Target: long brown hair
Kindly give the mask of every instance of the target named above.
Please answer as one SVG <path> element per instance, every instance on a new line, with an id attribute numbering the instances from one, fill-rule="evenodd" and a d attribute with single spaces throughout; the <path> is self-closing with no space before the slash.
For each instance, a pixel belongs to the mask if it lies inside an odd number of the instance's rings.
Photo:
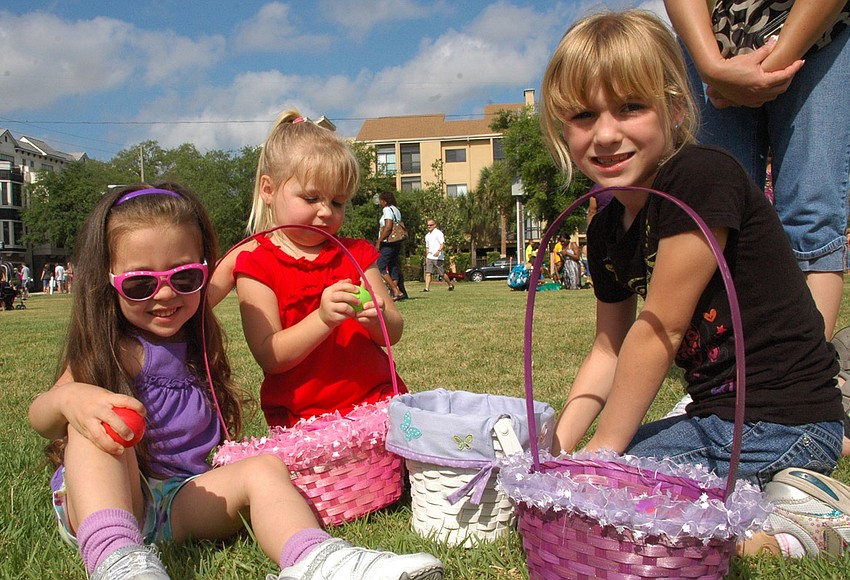
<path id="1" fill-rule="evenodd" d="M 202 245 L 203 256 L 208 264 L 216 264 L 218 249 L 217 237 L 209 216 L 197 196 L 187 188 L 176 183 L 163 183 L 155 186 L 144 184 L 123 187 L 105 195 L 88 217 L 76 243 L 77 265 L 75 275 L 75 289 L 67 337 L 57 371 L 57 377 L 69 369 L 74 380 L 96 385 L 115 392 L 135 396 L 133 378 L 123 366 L 120 355 L 121 342 L 132 336 L 133 327 L 121 313 L 117 293 L 109 282 L 113 246 L 121 236 L 138 228 L 151 227 L 197 228 Z M 187 354 L 189 367 L 203 385 L 207 384 L 204 355 L 206 349 L 210 373 L 225 424 L 233 436 L 241 432 L 243 396 L 231 378 L 231 368 L 225 351 L 223 330 L 205 298 L 207 287 L 202 289 L 201 306 L 184 327 L 188 347 Z M 180 195 L 141 195 L 116 205 L 116 201 L 127 193 L 153 187 L 171 191 Z M 142 470 L 147 474 L 147 442 L 143 438 L 136 448 Z M 54 461 L 61 458 L 61 447 L 53 446 L 47 454 Z"/>

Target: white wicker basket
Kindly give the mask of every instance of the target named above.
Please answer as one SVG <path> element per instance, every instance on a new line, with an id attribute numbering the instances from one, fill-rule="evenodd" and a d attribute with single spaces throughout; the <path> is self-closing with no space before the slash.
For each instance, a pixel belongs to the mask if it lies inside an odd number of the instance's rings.
<path id="1" fill-rule="evenodd" d="M 496 471 L 489 473 L 487 482 L 478 504 L 467 494 L 453 504 L 448 497 L 467 486 L 480 473 L 480 469 L 448 467 L 407 459 L 406 463 L 411 483 L 412 524 L 415 531 L 423 537 L 434 538 L 453 546 L 460 545 L 469 548 L 482 541 L 493 541 L 508 531 L 516 522 L 515 505 L 505 495 L 496 489 Z M 493 427 L 493 447 L 497 458 L 523 451 L 512 427 L 510 418 L 502 418 Z"/>

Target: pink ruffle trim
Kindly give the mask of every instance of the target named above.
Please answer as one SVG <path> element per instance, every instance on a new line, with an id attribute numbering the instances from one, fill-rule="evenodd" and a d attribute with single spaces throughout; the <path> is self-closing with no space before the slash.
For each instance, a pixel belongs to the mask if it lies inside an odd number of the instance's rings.
<path id="1" fill-rule="evenodd" d="M 215 466 L 225 465 L 245 458 L 263 454 L 274 454 L 281 458 L 291 470 L 296 471 L 334 462 L 351 455 L 352 450 L 384 444 L 388 427 L 388 399 L 377 403 L 358 406 L 343 417 L 338 411 L 301 420 L 290 428 L 272 427 L 267 437 L 247 437 L 240 441 L 227 441 L 220 446 L 214 455 L 212 462 Z"/>

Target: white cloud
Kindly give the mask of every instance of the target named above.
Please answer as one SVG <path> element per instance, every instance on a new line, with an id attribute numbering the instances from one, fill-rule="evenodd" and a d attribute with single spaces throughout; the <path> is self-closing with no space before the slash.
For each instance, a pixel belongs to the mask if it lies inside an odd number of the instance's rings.
<path id="1" fill-rule="evenodd" d="M 159 124 L 151 127 L 149 138 L 157 140 L 162 147 L 172 147 L 189 142 L 201 149 L 235 149 L 243 146 L 260 144 L 265 138 L 273 121 L 283 109 L 296 108 L 304 115 L 315 118 L 327 113 L 330 108 L 336 108 L 348 104 L 357 89 L 352 81 L 344 77 L 309 77 L 282 74 L 278 70 L 240 74 L 230 85 L 221 88 L 201 87 L 188 98 L 176 100 L 166 96 L 139 113 L 140 118 L 180 118 L 181 123 Z M 188 103 L 202 103 L 202 107 L 191 109 Z M 183 107 L 183 114 L 177 113 Z"/>
<path id="2" fill-rule="evenodd" d="M 353 37 L 360 39 L 381 23 L 422 18 L 427 16 L 437 10 L 443 10 L 442 3 L 438 2 L 431 6 L 426 6 L 411 0 L 321 0 L 319 6 L 321 11 L 328 20 L 348 29 Z"/>
<path id="3" fill-rule="evenodd" d="M 366 117 L 431 112 L 449 112 L 462 102 L 477 99 L 483 104 L 489 86 L 532 86 L 537 83 L 554 43 L 562 31 L 562 14 L 538 12 L 531 8 L 519 8 L 502 1 L 487 7 L 467 28 L 458 31 L 450 30 L 434 40 L 423 42 L 416 56 L 404 65 L 385 69 L 375 74 L 373 81 L 362 99 L 358 112 Z M 522 96 L 519 88 L 515 102 L 521 102 Z"/>
<path id="4" fill-rule="evenodd" d="M 178 82 L 190 73 L 212 66 L 223 51 L 223 37 L 204 37 L 196 41 L 167 32 L 150 32 L 141 30 L 123 21 L 101 17 L 88 20 L 64 21 L 50 14 L 35 12 L 17 16 L 0 10 L 3 27 L 0 31 L 0 78 L 4 80 L 0 111 L 9 112 L 25 108 L 34 109 L 48 105 L 64 97 L 98 93 L 119 88 L 138 75 L 148 84 Z"/>
<path id="5" fill-rule="evenodd" d="M 135 64 L 127 66 L 128 59 L 123 53 L 120 39 L 125 38 L 132 27 L 117 20 L 102 18 L 82 22 L 68 23 L 48 14 L 32 13 L 20 17 L 0 11 L 3 27 L 0 33 L 0 76 L 4 79 L 0 108 L 6 111 L 27 107 L 35 108 L 46 105 L 63 96 L 93 93 L 118 87 L 134 72 Z"/>
<path id="6" fill-rule="evenodd" d="M 205 36 L 196 40 L 180 36 L 170 31 L 164 32 L 155 32 L 136 30 L 125 41 L 139 52 L 144 60 L 140 65 L 144 72 L 145 81 L 150 85 L 181 83 L 197 77 L 196 73 L 205 71 L 225 55 L 225 39 L 221 36 Z"/>
<path id="7" fill-rule="evenodd" d="M 318 52 L 324 52 L 329 48 L 332 42 L 332 38 L 325 35 L 307 34 L 303 33 L 303 27 L 290 21 L 289 14 L 290 6 L 279 2 L 273 2 L 263 6 L 256 16 L 239 24 L 236 29 L 234 39 L 237 48 L 244 51 L 273 52 L 303 51 Z"/>

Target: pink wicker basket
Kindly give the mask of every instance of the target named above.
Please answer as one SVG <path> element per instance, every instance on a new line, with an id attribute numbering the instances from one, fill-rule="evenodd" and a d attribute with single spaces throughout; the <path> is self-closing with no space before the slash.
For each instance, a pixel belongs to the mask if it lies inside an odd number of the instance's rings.
<path id="1" fill-rule="evenodd" d="M 641 508 L 623 510 L 626 523 L 613 524 L 599 520 L 600 512 L 581 503 L 567 510 L 542 509 L 528 502 L 518 501 L 518 528 L 523 538 L 530 578 L 554 579 L 569 578 L 719 578 L 727 573 L 737 538 L 735 534 L 697 537 L 685 534 L 673 537 L 643 533 L 628 523 Z M 735 427 L 730 472 L 723 488 L 721 479 L 708 475 L 714 487 L 680 474 L 675 469 L 668 473 L 655 469 L 647 470 L 609 454 L 567 457 L 541 463 L 535 437 L 531 437 L 530 458 L 511 484 L 501 480 L 500 485 L 541 485 L 545 488 L 551 480 L 530 484 L 535 475 L 565 479 L 577 485 L 571 492 L 606 495 L 620 489 L 636 507 L 647 497 L 658 498 L 680 516 L 688 509 L 695 509 L 704 504 L 712 504 L 712 509 L 725 510 L 735 487 L 740 456 L 745 392 L 745 368 L 742 327 L 738 303 L 731 276 L 721 250 L 706 224 L 686 205 L 665 193 L 639 188 L 628 188 L 664 197 L 682 208 L 696 223 L 710 244 L 726 287 L 734 328 L 737 380 Z M 542 251 L 533 264 L 527 307 L 525 333 L 525 375 L 527 404 L 532 401 L 531 335 L 536 284 L 542 265 Z M 593 195 L 589 193 L 574 201 L 548 228 L 541 241 L 544 248 L 568 214 Z M 749 484 L 741 483 L 746 492 L 760 511 L 761 493 Z M 530 489 L 521 489 L 513 497 L 531 497 Z M 536 429 L 534 418 L 529 411 L 529 429 Z M 751 521 L 742 525 L 749 531 L 755 524 Z M 654 504 L 647 509 L 654 512 Z"/>
<path id="2" fill-rule="evenodd" d="M 213 458 L 213 465 L 222 465 L 259 454 L 275 454 L 287 464 L 293 482 L 308 502 L 319 520 L 326 526 L 348 522 L 396 502 L 401 496 L 404 485 L 404 459 L 386 449 L 385 444 L 388 425 L 387 404 L 386 400 L 378 403 L 362 405 L 343 416 L 335 412 L 300 421 L 290 428 L 272 427 L 268 436 L 247 438 L 239 442 L 228 440 L 219 447 Z M 340 248 L 359 272 L 362 282 L 374 301 L 375 295 L 358 262 L 339 241 L 322 230 L 309 226 L 284 225 L 256 234 L 235 245 L 228 253 L 240 245 L 256 237 L 265 235 L 277 229 L 298 228 L 318 232 Z M 395 365 L 383 315 L 378 308 L 379 321 L 385 340 L 394 395 L 399 394 Z"/>

